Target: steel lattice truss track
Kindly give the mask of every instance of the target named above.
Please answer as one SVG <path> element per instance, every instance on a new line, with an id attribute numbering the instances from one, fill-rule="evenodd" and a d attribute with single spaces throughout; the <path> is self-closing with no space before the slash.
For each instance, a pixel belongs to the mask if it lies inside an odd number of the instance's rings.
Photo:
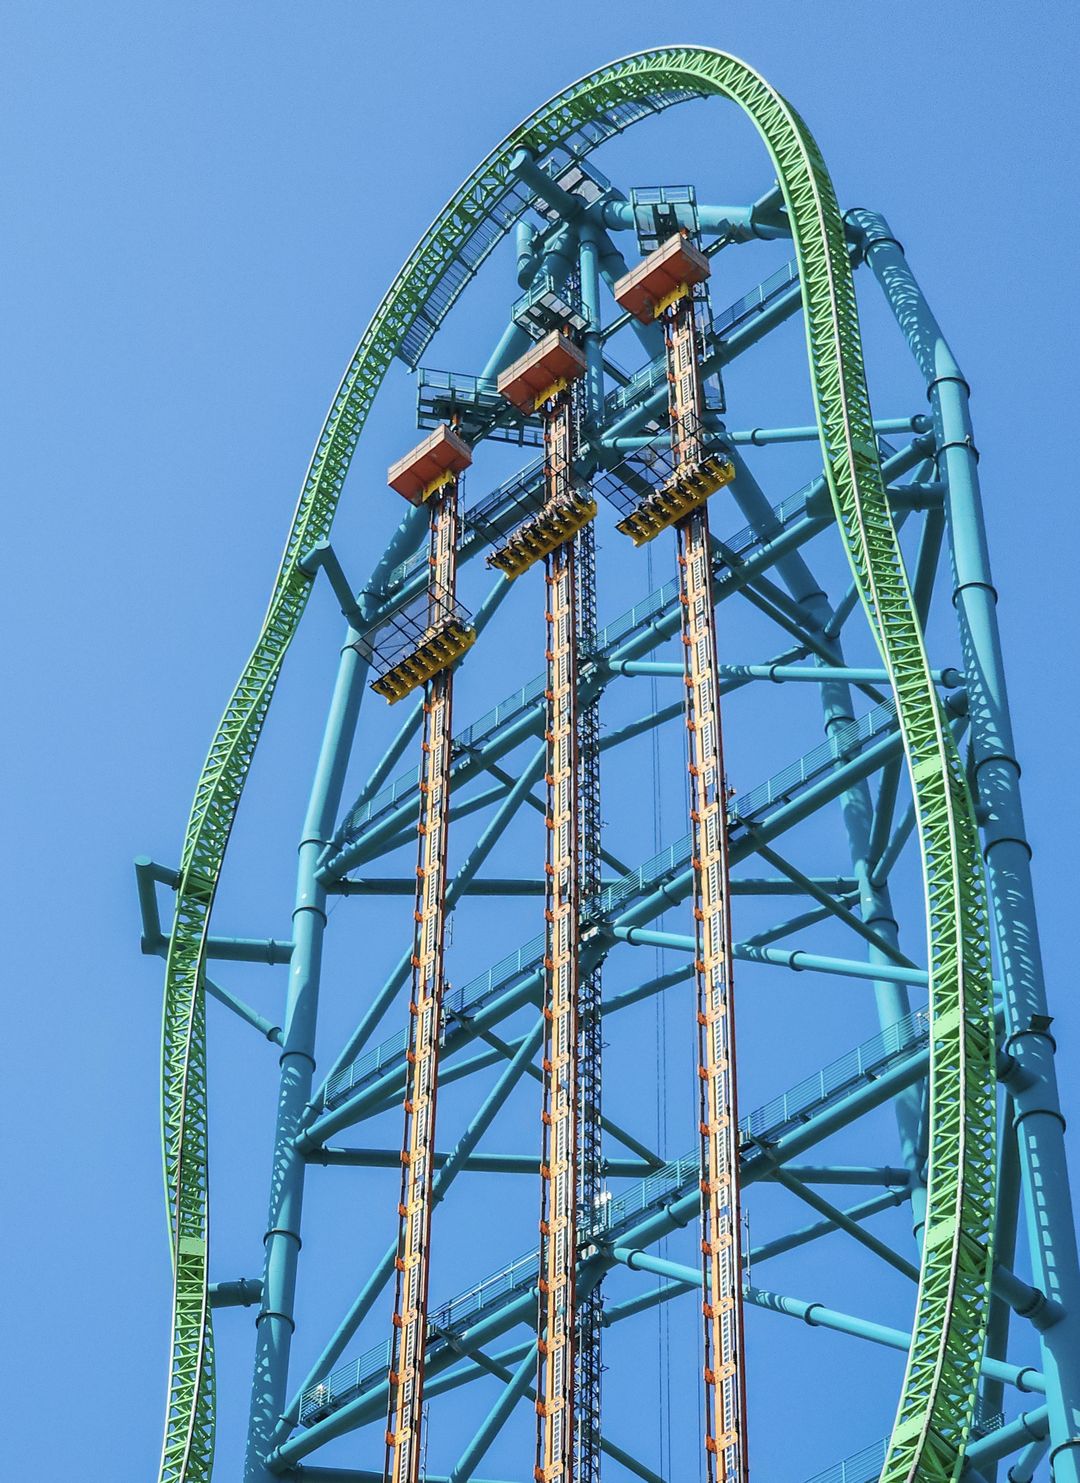
<path id="1" fill-rule="evenodd" d="M 886 1047 L 876 1097 L 926 1076 L 930 1135 L 926 1219 L 908 1361 L 880 1478 L 936 1483 L 959 1478 L 971 1429 L 989 1318 L 994 1254 L 997 1054 L 983 855 L 967 778 L 924 646 L 917 599 L 908 584 L 868 400 L 851 265 L 852 236 L 883 280 L 932 386 L 936 438 L 886 462 L 886 478 L 898 478 L 934 450 L 946 480 L 967 478 L 971 448 L 961 376 L 939 345 L 922 343 L 927 318 L 887 229 L 863 213 L 846 233 L 827 170 L 803 120 L 747 65 L 710 48 L 672 47 L 634 55 L 581 79 L 527 119 L 482 162 L 433 222 L 384 297 L 342 380 L 310 463 L 258 640 L 222 718 L 198 783 L 176 879 L 176 910 L 167 946 L 163 1032 L 163 1159 L 175 1273 L 170 1381 L 161 1480 L 209 1479 L 214 1447 L 213 1341 L 210 1327 L 205 994 L 222 992 L 206 979 L 211 911 L 234 818 L 281 667 L 319 565 L 333 566 L 324 548 L 355 446 L 387 368 L 396 356 L 413 367 L 466 284 L 534 197 L 519 162 L 576 159 L 641 119 L 684 100 L 715 95 L 735 102 L 757 128 L 775 168 L 797 267 L 758 295 L 784 313 L 801 303 L 824 472 L 822 485 L 780 508 L 747 541 L 706 546 L 707 521 L 695 520 L 683 552 L 717 603 L 835 519 L 893 698 L 798 762 L 759 798 L 736 800 L 731 810 L 731 863 L 764 846 L 828 786 L 838 791 L 902 752 L 910 779 L 926 902 L 929 1010 Z M 994 790 L 988 848 L 1013 1056 L 1034 1070 L 1016 1079 L 1019 1106 L 1033 1084 L 1052 1120 L 1055 1102 L 1041 985 L 1016 942 L 1032 943 L 1030 908 L 1005 909 L 1004 894 L 1030 890 L 1014 846 L 1024 844 L 1007 739 L 993 746 L 996 682 L 990 677 L 973 716 L 981 788 Z M 253 1424 L 248 1464 L 253 1479 L 292 1468 L 320 1442 L 387 1403 L 386 1368 L 359 1360 L 347 1384 L 332 1368 L 342 1349 L 329 1345 L 317 1381 L 285 1406 L 284 1378 Z M 310 1057 L 285 1029 L 283 1064 L 296 1114 L 280 1149 L 294 1163 L 368 1108 L 394 1103 L 404 1083 L 403 1041 L 357 1058 L 362 1038 L 345 1048 L 321 1092 L 310 1097 Z M 426 1346 L 428 1375 L 449 1384 L 462 1362 L 449 1337 L 493 1338 L 530 1308 L 536 1253 L 495 1283 L 437 1311 Z M 628 941 L 667 904 L 700 888 L 701 843 L 695 840 L 613 884 L 585 907 L 613 941 Z M 345 819 L 312 876 L 315 910 L 348 870 L 399 842 L 416 816 L 416 773 L 381 796 L 374 788 Z M 610 1213 L 608 1243 L 577 1272 L 584 1288 L 624 1245 L 629 1258 L 685 1200 L 697 1200 L 698 1160 L 666 1166 Z M 530 946 L 447 1001 L 443 1057 L 448 1060 L 474 1035 L 479 1016 L 538 999 L 544 952 Z M 595 700 L 613 671 L 680 627 L 675 585 L 596 638 L 596 662 L 582 667 L 582 701 Z M 405 526 L 359 598 L 342 599 L 351 623 L 360 628 L 420 579 L 406 559 L 415 527 Z M 1066 1432 L 1077 1376 L 1044 1335 L 1058 1479 L 1074 1483 L 1078 1462 Z M 469 734 L 508 748 L 544 728 L 542 690 L 528 687 Z M 1076 1256 L 1057 1228 L 1034 1241 L 1036 1273 L 1061 1296 L 1075 1279 Z M 442 706 L 438 681 L 428 699 L 441 727 L 431 746 L 444 748 L 442 778 L 457 788 L 479 769 L 461 749 L 450 752 L 449 680 Z M 1067 1201 L 1059 1132 L 1033 1131 L 1019 1153 L 1028 1174 L 1039 1160 Z M 989 640 L 960 584 L 969 685 L 997 661 Z M 667 397 L 653 367 L 615 394 L 621 405 L 652 416 Z M 425 1211 L 459 1169 L 494 1112 L 485 1106 L 466 1147 L 436 1177 L 425 1167 Z M 738 315 L 714 323 L 704 374 L 733 352 Z M 485 833 L 445 897 L 448 910 L 492 845 Z M 506 1086 L 523 1074 L 537 1043 L 529 1035 L 509 1051 Z M 834 1100 L 822 1072 L 820 1092 L 805 1103 L 804 1125 L 828 1118 Z M 786 1115 L 765 1118 L 774 1146 L 801 1144 Z M 498 793 L 499 818 L 537 779 L 534 769 Z M 501 1367 L 522 1396 L 533 1357 L 526 1352 Z M 783 949 L 731 943 L 731 954 L 779 962 Z M 763 1161 L 742 1146 L 742 1183 L 762 1176 Z M 595 971 L 602 949 L 583 945 L 579 973 Z M 256 1390 L 273 1364 L 273 1342 L 264 1339 Z M 845 1092 L 868 1106 L 861 1068 Z M 743 678 L 713 664 L 722 688 Z M 464 529 L 463 558 L 484 535 Z M 966 549 L 954 559 L 974 571 L 979 556 Z M 1009 1368 L 997 1360 L 982 1372 L 1001 1380 Z M 1067 1306 L 1057 1333 L 1073 1333 Z"/>
<path id="2" fill-rule="evenodd" d="M 580 978 L 578 989 L 578 1040 L 577 1193 L 579 1249 L 602 1224 L 604 1184 L 602 1109 L 602 970 L 600 964 Z M 601 1483 L 603 1299 L 599 1282 L 589 1290 L 576 1290 L 577 1326 L 575 1349 L 575 1422 L 574 1461 L 578 1483 Z M 578 710 L 579 891 L 581 902 L 593 901 L 602 889 L 599 697 Z M 575 542 L 577 668 L 594 659 L 596 642 L 596 538 L 592 521 L 578 533 Z"/>

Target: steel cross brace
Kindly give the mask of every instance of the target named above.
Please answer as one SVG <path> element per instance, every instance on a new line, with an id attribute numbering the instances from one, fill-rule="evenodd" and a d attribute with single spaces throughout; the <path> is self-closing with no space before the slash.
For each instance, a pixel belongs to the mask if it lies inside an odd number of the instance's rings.
<path id="1" fill-rule="evenodd" d="M 771 1175 L 777 1164 L 786 1164 L 800 1153 L 885 1102 L 925 1076 L 929 1053 L 926 1047 L 905 1049 L 871 1080 L 778 1137 L 769 1148 L 768 1158 L 759 1151 L 751 1151 L 743 1164 L 743 1185 Z M 331 1438 L 362 1424 L 378 1415 L 385 1403 L 385 1385 L 377 1385 L 302 1433 L 280 1442 L 271 1460 L 272 1471 L 280 1471 Z M 671 1231 L 694 1220 L 698 1203 L 696 1159 L 692 1176 L 687 1176 L 688 1190 L 676 1193 L 661 1211 L 645 1215 L 618 1235 L 618 1243 L 631 1249 L 651 1245 Z M 529 1321 L 533 1314 L 533 1299 L 527 1291 L 520 1297 L 510 1294 L 499 1313 L 484 1319 L 463 1337 L 468 1342 L 484 1343 L 521 1321 Z M 429 1365 L 433 1395 L 447 1361 L 437 1356 Z M 609 1321 L 617 1321 L 617 1310 L 608 1315 Z"/>
<path id="2" fill-rule="evenodd" d="M 893 732 L 858 756 L 829 772 L 821 781 L 811 784 L 801 796 L 782 805 L 757 823 L 757 840 L 771 840 L 839 794 L 854 780 L 867 776 L 891 756 L 899 754 L 901 743 L 898 733 Z M 619 929 L 638 926 L 684 898 L 692 885 L 688 851 L 685 868 L 665 885 L 641 899 L 608 927 L 617 937 Z M 494 1005 L 484 1010 L 482 1023 L 486 1025 L 528 1000 L 535 986 L 523 983 L 518 989 L 505 995 L 498 1008 Z M 313 1146 L 317 1136 L 329 1136 L 347 1123 L 338 1119 L 339 1108 L 331 1121 L 321 1118 L 309 1124 L 305 1147 Z M 732 864 L 736 863 L 754 850 L 753 841 L 735 831 L 732 838 Z M 884 964 L 881 972 L 899 982 L 913 980 L 897 976 L 910 971 Z M 766 961 L 769 949 L 756 950 Z M 335 1066 L 335 1071 L 346 1060 L 343 1055 Z M 313 1109 L 319 1106 L 321 1095 L 313 1103 Z M 861 977 L 863 965 L 857 965 Z M 396 1080 L 388 1084 L 396 1088 Z"/>

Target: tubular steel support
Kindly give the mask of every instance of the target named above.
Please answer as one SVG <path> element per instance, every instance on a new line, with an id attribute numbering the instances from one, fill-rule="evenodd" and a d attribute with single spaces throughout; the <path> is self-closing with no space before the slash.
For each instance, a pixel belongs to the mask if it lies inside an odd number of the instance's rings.
<path id="1" fill-rule="evenodd" d="M 530 1381 L 535 1372 L 536 1358 L 532 1345 L 520 1363 L 450 1474 L 450 1483 L 465 1483 L 473 1477 L 473 1471 L 519 1400 L 528 1392 Z"/>
<path id="2" fill-rule="evenodd" d="M 332 834 L 343 785 L 349 749 L 359 713 L 367 667 L 350 642 L 341 651 L 339 668 L 299 847 L 293 947 L 281 1044 L 280 1081 L 264 1259 L 262 1300 L 258 1316 L 245 1477 L 249 1483 L 268 1483 L 267 1450 L 286 1400 L 303 1198 L 305 1165 L 294 1144 L 310 1095 L 315 1064 L 314 1044 L 325 918 L 325 894 L 316 874 L 321 853 Z M 414 534 L 416 520 L 407 514 L 374 573 L 370 586 L 376 590 Z"/>
<path id="3" fill-rule="evenodd" d="M 859 210 L 849 214 L 862 235 L 864 254 L 927 381 L 939 451 L 937 464 L 947 481 L 946 513 L 954 579 L 954 603 L 959 617 L 969 691 L 975 778 L 982 811 L 983 844 L 1004 981 L 1009 1050 L 1026 1072 L 1027 1085 L 1013 1098 L 1013 1117 L 1020 1148 L 1024 1201 L 1034 1285 L 1063 1306 L 1064 1318 L 1040 1335 L 1047 1384 L 1054 1483 L 1076 1483 L 1080 1476 L 1080 1269 L 1054 1057 L 1030 866 L 1031 850 L 1027 841 L 996 609 L 997 595 L 991 576 L 966 381 L 896 239 L 882 216 Z"/>

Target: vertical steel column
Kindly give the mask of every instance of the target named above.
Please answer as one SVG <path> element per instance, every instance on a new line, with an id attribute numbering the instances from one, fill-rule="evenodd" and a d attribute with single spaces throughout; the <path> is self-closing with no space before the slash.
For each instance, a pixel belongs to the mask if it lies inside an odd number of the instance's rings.
<path id="1" fill-rule="evenodd" d="M 873 821 L 873 809 L 868 781 L 862 780 L 843 792 L 839 801 L 848 841 L 853 874 L 859 886 L 859 910 L 862 921 L 892 948 L 899 948 L 899 927 L 894 915 L 888 881 L 877 884 L 871 878 L 870 840 Z M 919 1144 L 922 1098 L 918 1085 L 896 1096 L 893 1104 L 900 1140 L 902 1160 L 910 1173 L 911 1216 L 916 1243 L 921 1245 L 926 1206 L 926 1184 Z M 886 980 L 874 980 L 873 987 L 879 1025 L 885 1030 L 911 1013 L 908 986 Z M 831 737 L 853 719 L 850 684 L 835 680 L 822 683 L 821 694 L 826 736 Z M 883 949 L 870 943 L 867 956 L 871 963 L 886 964 L 890 961 Z M 839 641 L 834 641 L 840 663 L 844 657 Z M 823 614 L 828 608 L 827 601 L 820 601 Z"/>
<path id="2" fill-rule="evenodd" d="M 299 847 L 296 902 L 293 918 L 293 947 L 284 1019 L 268 1223 L 264 1241 L 263 1294 L 259 1313 L 245 1467 L 247 1483 L 271 1483 L 264 1458 L 286 1400 L 306 1163 L 296 1144 L 312 1088 L 322 941 L 326 924 L 325 892 L 317 877 L 318 861 L 332 835 L 368 667 L 353 645 L 356 635 L 352 629 L 342 654 Z M 418 517 L 411 511 L 400 524 L 360 600 L 361 612 L 373 612 L 380 584 L 414 544 Z"/>
<path id="3" fill-rule="evenodd" d="M 421 1474 L 424 1369 L 426 1348 L 433 1174 L 442 999 L 445 982 L 445 937 L 452 722 L 453 667 L 448 667 L 429 679 L 424 700 L 419 790 L 418 854 L 412 982 L 406 1053 L 407 1073 L 398 1238 L 384 1476 L 388 1483 L 418 1483 Z M 458 535 L 458 480 L 453 473 L 431 497 L 429 628 L 436 629 L 454 614 Z"/>
<path id="4" fill-rule="evenodd" d="M 864 253 L 927 380 L 935 426 L 938 466 L 946 481 L 946 511 L 969 702 L 976 793 L 1005 993 L 1007 1048 L 1022 1069 L 1010 1092 L 1019 1147 L 1033 1283 L 1063 1307 L 1063 1317 L 1039 1333 L 1050 1420 L 1051 1463 L 1056 1483 L 1080 1481 L 1080 1268 L 1051 1033 L 1021 797 L 996 610 L 997 594 L 992 582 L 969 409 L 969 388 L 887 222 L 878 214 L 860 210 L 848 214 L 864 235 Z"/>
<path id="5" fill-rule="evenodd" d="M 602 970 L 599 963 L 580 977 L 578 1019 L 578 1101 L 577 1128 L 579 1228 L 583 1242 L 598 1230 L 603 1218 L 602 1124 Z M 600 1279 L 578 1296 L 576 1345 L 574 1483 L 601 1483 L 602 1335 L 603 1301 Z M 579 886 L 584 917 L 601 890 L 600 738 L 599 695 L 579 712 Z M 587 366 L 582 399 L 585 425 L 590 437 L 595 437 L 602 421 L 604 386 L 600 325 L 599 257 L 596 228 L 586 221 L 580 228 L 581 311 L 586 321 L 583 344 Z M 579 666 L 589 663 L 594 656 L 597 632 L 595 527 L 590 520 L 576 536 L 577 613 L 576 636 Z"/>
<path id="6" fill-rule="evenodd" d="M 998 1194 L 994 1238 L 995 1262 L 1012 1271 L 1015 1263 L 1020 1177 L 1018 1141 L 1008 1121 L 1002 1118 L 999 1129 L 998 1170 L 997 1188 Z M 988 1360 L 1006 1360 L 1012 1311 L 1008 1301 L 1000 1293 L 994 1293 L 990 1306 L 985 1354 Z M 1003 1385 L 999 1380 L 988 1375 L 984 1369 L 980 1384 L 980 1404 L 982 1414 L 988 1418 L 1003 1410 L 1004 1398 Z M 987 1483 L 997 1483 L 998 1468 L 995 1461 L 985 1469 Z"/>
<path id="7" fill-rule="evenodd" d="M 568 540 L 551 552 L 545 561 L 547 654 L 547 833 L 543 1083 L 536 1463 L 534 1471 L 538 1483 L 573 1483 L 577 1225 L 578 1016 L 580 927 L 578 755 L 577 606 L 575 546 Z M 547 404 L 545 412 L 545 473 L 548 502 L 560 498 L 572 474 L 573 410 L 570 390 L 562 390 Z"/>
<path id="8" fill-rule="evenodd" d="M 718 663 L 707 505 L 694 508 L 676 527 L 685 668 L 694 892 L 700 1114 L 706 1473 L 710 1483 L 745 1483 L 747 1474 L 737 1102 L 728 859 L 727 794 L 723 760 Z M 702 394 L 693 296 L 686 291 L 663 313 L 669 366 L 671 441 L 676 469 L 701 463 Z"/>
<path id="9" fill-rule="evenodd" d="M 518 282 L 521 288 L 528 288 L 539 272 L 551 278 L 554 287 L 561 288 L 575 268 L 571 229 L 567 226 L 551 238 L 538 258 L 524 250 L 521 228 L 528 224 L 518 221 Z M 493 379 L 509 364 L 525 352 L 530 343 L 528 334 L 519 326 L 511 322 L 503 333 L 480 373 L 482 379 Z"/>
<path id="10" fill-rule="evenodd" d="M 603 347 L 601 339 L 600 278 L 600 232 L 592 222 L 585 220 L 578 230 L 578 253 L 581 313 L 587 324 L 581 339 L 587 366 L 584 391 L 585 426 L 591 441 L 600 436 L 604 409 L 604 386 Z"/>

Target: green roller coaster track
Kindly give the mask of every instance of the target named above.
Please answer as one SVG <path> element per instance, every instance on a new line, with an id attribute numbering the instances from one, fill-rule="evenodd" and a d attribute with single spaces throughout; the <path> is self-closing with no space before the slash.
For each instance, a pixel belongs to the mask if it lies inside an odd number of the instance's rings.
<path id="1" fill-rule="evenodd" d="M 836 515 L 863 603 L 893 685 L 917 810 L 928 918 L 931 1032 L 928 1208 L 912 1342 L 882 1481 L 937 1483 L 959 1477 L 971 1421 L 987 1322 L 994 1203 L 995 1071 L 990 955 L 980 852 L 966 776 L 940 712 L 883 485 L 864 372 L 854 287 L 836 195 L 820 154 L 800 116 L 751 67 L 720 51 L 697 47 L 669 47 L 629 56 L 578 81 L 531 116 L 482 162 L 432 224 L 383 298 L 339 386 L 309 467 L 259 637 L 218 727 L 197 788 L 185 839 L 165 980 L 163 1035 L 163 1139 L 166 1191 L 175 1271 L 170 1388 L 160 1477 L 164 1481 L 209 1479 L 214 1445 L 213 1345 L 207 1292 L 208 1186 L 203 959 L 216 887 L 239 800 L 287 648 L 303 613 L 312 579 L 297 564 L 316 542 L 327 537 L 360 431 L 390 362 L 396 355 L 413 364 L 473 272 L 528 202 L 509 165 L 522 146 L 541 158 L 559 145 L 581 154 L 645 115 L 690 98 L 719 95 L 741 106 L 768 147 L 787 206 L 801 278 L 810 371 L 824 461 Z"/>

